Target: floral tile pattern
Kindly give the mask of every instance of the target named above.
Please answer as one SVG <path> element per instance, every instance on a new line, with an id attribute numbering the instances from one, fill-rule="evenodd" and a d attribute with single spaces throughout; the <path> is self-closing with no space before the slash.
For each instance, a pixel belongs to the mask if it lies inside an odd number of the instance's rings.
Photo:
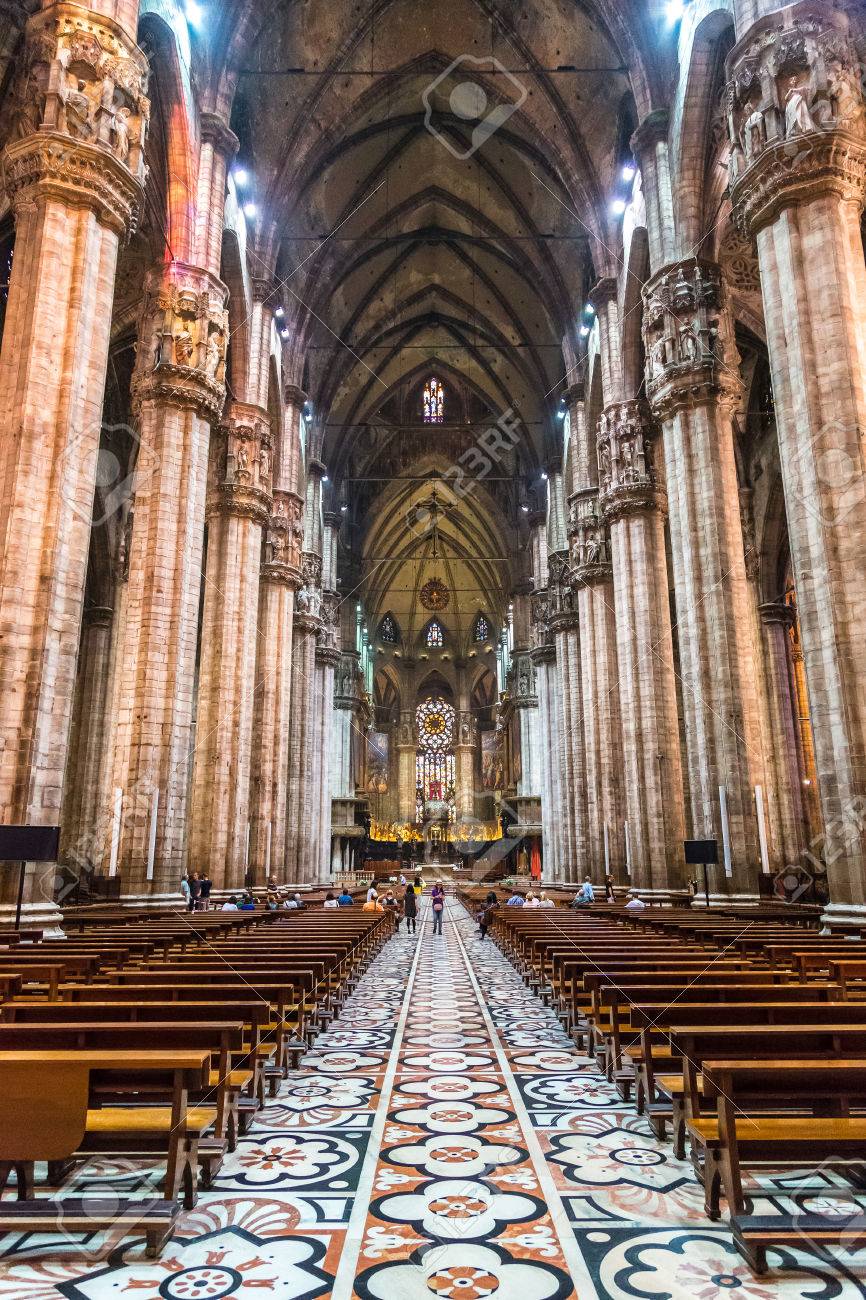
<path id="1" fill-rule="evenodd" d="M 736 1252 L 725 1224 L 711 1224 L 703 1217 L 703 1195 L 689 1161 L 678 1161 L 572 1043 L 555 1017 L 525 986 L 509 962 L 454 901 L 449 901 L 443 935 L 433 936 L 425 903 L 417 936 L 399 934 L 380 954 L 336 1020 L 257 1117 L 194 1210 L 181 1216 L 177 1233 L 158 1260 L 148 1260 L 136 1235 L 57 1238 L 22 1233 L 0 1239 L 0 1300 L 103 1300 L 128 1296 L 147 1300 L 223 1300 L 258 1295 L 300 1300 L 428 1300 L 432 1297 L 509 1300 L 718 1300 L 733 1293 L 741 1300 L 866 1300 L 866 1266 L 847 1258 L 831 1264 L 802 1252 L 785 1252 L 793 1271 L 756 1278 Z M 96 1197 L 141 1195 L 158 1183 L 154 1162 L 115 1161 L 101 1156 L 78 1168 L 65 1190 Z M 796 1176 L 764 1174 L 747 1185 L 763 1213 L 786 1211 L 800 1188 Z M 820 1204 L 841 1193 L 830 1181 Z"/>

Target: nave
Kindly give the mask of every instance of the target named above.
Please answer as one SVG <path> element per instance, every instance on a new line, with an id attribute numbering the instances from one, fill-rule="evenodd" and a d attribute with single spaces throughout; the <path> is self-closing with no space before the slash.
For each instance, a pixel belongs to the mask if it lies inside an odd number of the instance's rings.
<path id="1" fill-rule="evenodd" d="M 450 896 L 442 938 L 433 935 L 429 901 L 423 899 L 417 937 L 402 930 L 385 944 L 336 1019 L 257 1116 L 194 1209 L 181 1216 L 173 1239 L 155 1262 L 129 1237 L 101 1259 L 102 1238 L 58 1248 L 57 1238 L 5 1237 L 0 1262 L 0 1298 L 98 1300 L 127 1294 L 149 1300 L 262 1296 L 375 1300 L 420 1300 L 431 1295 L 466 1300 L 495 1295 L 500 1300 L 644 1297 L 713 1300 L 732 1291 L 744 1300 L 825 1300 L 866 1295 L 863 1273 L 787 1253 L 788 1275 L 757 1279 L 733 1247 L 729 1228 L 703 1218 L 703 1191 L 688 1161 L 678 1161 L 599 1073 L 595 1061 L 579 1053 L 553 1014 L 528 988 L 492 940 L 483 941 L 464 907 Z M 144 1164 L 95 1158 L 79 1168 L 70 1189 L 109 1203 L 113 1195 L 141 1195 L 149 1177 Z M 767 1214 L 786 1211 L 791 1175 L 747 1186 Z"/>

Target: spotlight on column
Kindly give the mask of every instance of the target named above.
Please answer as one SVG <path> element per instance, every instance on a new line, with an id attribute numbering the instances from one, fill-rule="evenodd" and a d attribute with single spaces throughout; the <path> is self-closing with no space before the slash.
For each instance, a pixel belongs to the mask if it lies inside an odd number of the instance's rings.
<path id="1" fill-rule="evenodd" d="M 585 324 L 581 325 L 579 333 L 580 333 L 581 337 L 587 337 L 591 331 L 589 326 Z"/>
<path id="2" fill-rule="evenodd" d="M 685 7 L 684 0 L 669 0 L 666 9 L 666 16 L 668 24 L 672 26 L 679 22 L 683 16 Z"/>
<path id="3" fill-rule="evenodd" d="M 562 420 L 566 417 L 566 411 L 563 407 L 557 411 L 556 416 L 557 419 Z"/>
<path id="4" fill-rule="evenodd" d="M 540 476 L 542 481 L 546 481 L 548 478 L 546 471 L 542 471 Z"/>
<path id="5" fill-rule="evenodd" d="M 594 307 L 591 303 L 587 302 L 584 307 L 583 312 L 584 312 L 584 316 L 591 320 L 594 317 L 595 313 Z"/>
<path id="6" fill-rule="evenodd" d="M 280 336 L 283 340 L 287 340 L 289 337 L 289 331 L 284 328 L 280 330 Z"/>
<path id="7" fill-rule="evenodd" d="M 275 318 L 279 320 L 282 320 L 284 316 L 284 310 L 282 306 L 277 306 L 274 312 Z"/>
<path id="8" fill-rule="evenodd" d="M 329 477 L 327 475 L 323 475 L 321 482 L 326 485 L 329 481 Z"/>
<path id="9" fill-rule="evenodd" d="M 232 170 L 232 176 L 236 186 L 239 188 L 245 188 L 249 181 L 249 173 L 244 167 L 238 166 Z"/>
<path id="10" fill-rule="evenodd" d="M 619 197 L 612 200 L 610 204 L 610 211 L 613 216 L 621 216 L 625 211 L 627 205 L 625 199 Z"/>
<path id="11" fill-rule="evenodd" d="M 185 0 L 184 12 L 187 23 L 196 30 L 200 30 L 203 24 L 204 16 L 204 11 L 202 6 L 195 0 Z"/>
<path id="12" fill-rule="evenodd" d="M 621 178 L 625 183 L 629 183 L 633 181 L 636 173 L 636 169 L 633 163 L 627 163 L 622 167 L 621 174 Z"/>
<path id="13" fill-rule="evenodd" d="M 257 216 L 258 210 L 256 204 L 250 201 L 243 205 L 243 212 L 246 217 L 251 220 Z"/>
<path id="14" fill-rule="evenodd" d="M 520 508 L 522 512 L 527 513 L 529 512 L 529 508 L 528 504 L 523 503 Z"/>

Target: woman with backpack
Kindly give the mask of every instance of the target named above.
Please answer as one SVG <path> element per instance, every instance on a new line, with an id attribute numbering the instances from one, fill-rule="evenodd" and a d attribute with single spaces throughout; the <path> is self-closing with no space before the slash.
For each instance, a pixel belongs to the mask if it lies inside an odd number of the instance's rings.
<path id="1" fill-rule="evenodd" d="M 407 925 L 407 932 L 416 933 L 417 909 L 417 896 L 413 885 L 408 884 L 405 889 L 403 895 L 403 907 Z"/>

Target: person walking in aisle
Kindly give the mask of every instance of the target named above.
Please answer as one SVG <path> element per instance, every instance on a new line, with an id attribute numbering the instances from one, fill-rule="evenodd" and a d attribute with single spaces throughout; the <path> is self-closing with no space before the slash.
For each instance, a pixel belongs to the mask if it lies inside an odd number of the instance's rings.
<path id="1" fill-rule="evenodd" d="M 403 895 L 403 905 L 407 926 L 407 932 L 416 933 L 417 909 L 417 898 L 414 886 L 410 884 L 406 886 Z"/>
<path id="2" fill-rule="evenodd" d="M 433 923 L 433 935 L 437 934 L 442 935 L 442 924 L 444 913 L 445 899 L 443 886 L 441 881 L 437 881 L 434 885 L 431 892 L 432 901 Z"/>
<path id="3" fill-rule="evenodd" d="M 495 891 L 490 890 L 487 895 L 479 910 L 478 918 L 480 937 L 484 941 L 488 929 L 493 919 L 494 914 L 498 905 L 498 900 Z"/>

